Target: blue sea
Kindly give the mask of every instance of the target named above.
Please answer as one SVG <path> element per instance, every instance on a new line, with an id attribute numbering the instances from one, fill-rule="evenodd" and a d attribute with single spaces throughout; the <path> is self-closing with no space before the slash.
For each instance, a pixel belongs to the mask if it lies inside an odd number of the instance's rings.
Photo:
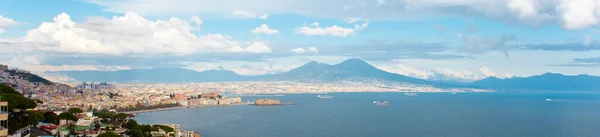
<path id="1" fill-rule="evenodd" d="M 278 96 L 243 97 L 242 100 L 254 100 L 259 98 L 278 99 L 284 102 L 292 102 L 296 105 L 268 106 L 256 106 L 248 105 L 240 106 L 192 108 L 150 112 L 138 114 L 135 118 L 139 123 L 152 124 L 158 123 L 173 124 L 181 124 L 181 129 L 199 131 L 202 137 L 450 137 L 600 137 L 600 93 L 549 93 L 533 92 L 459 93 L 455 95 L 448 93 L 421 93 L 417 96 L 406 96 L 402 93 L 387 93 L 330 93 L 335 99 L 318 99 L 316 94 L 288 94 Z M 389 101 L 389 106 L 374 106 L 371 102 L 376 101 Z"/>

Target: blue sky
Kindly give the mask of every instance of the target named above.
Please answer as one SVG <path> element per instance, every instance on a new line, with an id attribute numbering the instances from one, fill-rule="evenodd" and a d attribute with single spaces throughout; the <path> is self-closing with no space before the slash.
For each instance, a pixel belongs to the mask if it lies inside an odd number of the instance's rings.
<path id="1" fill-rule="evenodd" d="M 0 47 L 7 50 L 0 51 L 0 63 L 37 72 L 65 70 L 112 70 L 160 67 L 182 67 L 196 70 L 225 69 L 246 75 L 257 75 L 283 72 L 311 61 L 334 64 L 349 58 L 360 58 L 385 71 L 426 79 L 472 81 L 491 76 L 501 77 L 528 76 L 552 72 L 573 75 L 581 74 L 600 75 L 600 44 L 598 36 L 600 32 L 600 2 L 596 0 L 387 0 L 333 0 L 329 1 L 309 0 L 229 0 L 215 1 L 201 0 L 179 1 L 153 0 L 125 0 L 31 1 L 0 1 Z"/>

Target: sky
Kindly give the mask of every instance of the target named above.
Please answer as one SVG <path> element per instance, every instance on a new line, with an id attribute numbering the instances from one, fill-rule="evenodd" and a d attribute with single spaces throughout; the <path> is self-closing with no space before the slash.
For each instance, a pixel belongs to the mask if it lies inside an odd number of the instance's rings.
<path id="1" fill-rule="evenodd" d="M 66 70 L 100 70 L 109 71 L 131 69 L 165 67 L 179 67 L 200 71 L 214 69 L 231 70 L 243 75 L 257 75 L 282 73 L 311 61 L 334 64 L 350 58 L 362 59 L 382 70 L 424 79 L 439 80 L 473 81 L 492 76 L 503 78 L 532 76 L 550 72 L 571 75 L 600 75 L 600 0 L 327 0 L 115 0 L 60 0 L 54 1 L 20 0 L 18 1 L 0 1 L 0 63 L 37 73 Z"/>

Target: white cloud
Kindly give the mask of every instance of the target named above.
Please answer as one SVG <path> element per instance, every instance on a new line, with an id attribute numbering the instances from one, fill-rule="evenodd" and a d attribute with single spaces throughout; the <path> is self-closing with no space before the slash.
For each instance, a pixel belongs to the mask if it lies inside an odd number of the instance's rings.
<path id="1" fill-rule="evenodd" d="M 335 36 L 346 37 L 347 35 L 354 34 L 355 32 L 355 30 L 351 28 L 344 28 L 336 25 L 325 27 L 320 27 L 318 22 L 315 22 L 308 26 L 303 26 L 299 27 L 296 29 L 297 33 L 307 35 L 314 35 L 327 36 L 327 35 L 331 36 Z"/>
<path id="2" fill-rule="evenodd" d="M 254 41 L 256 42 L 252 42 L 252 44 L 248 47 L 243 50 L 250 53 L 270 53 L 272 52 L 270 48 L 267 46 L 267 42 L 263 41 Z"/>
<path id="3" fill-rule="evenodd" d="M 4 31 L 5 32 L 4 28 L 14 25 L 15 25 L 18 23 L 16 22 L 12 19 L 4 17 L 0 15 L 0 33 L 1 35 Z"/>
<path id="4" fill-rule="evenodd" d="M 85 0 L 103 7 L 105 11 L 124 13 L 130 11 L 140 13 L 143 15 L 188 15 L 206 13 L 229 13 L 235 10 L 242 9 L 270 14 L 288 13 L 297 14 L 315 17 L 341 19 L 342 20 L 361 13 L 369 13 L 364 17 L 374 20 L 398 20 L 432 18 L 437 18 L 441 16 L 460 17 L 478 17 L 511 23 L 518 23 L 530 26 L 537 26 L 551 23 L 562 25 L 567 29 L 577 29 L 599 25 L 600 15 L 599 9 L 600 5 L 598 0 L 399 0 L 395 1 L 387 0 L 359 1 L 335 0 L 324 1 L 320 0 L 246 0 L 242 1 L 232 0 L 210 1 L 180 1 L 158 0 L 153 1 L 139 0 L 115 1 Z M 253 12 L 248 12 L 238 11 L 240 15 L 251 16 Z M 341 7 L 337 9 L 331 7 Z M 351 9 L 361 9 L 359 10 L 349 10 Z"/>
<path id="5" fill-rule="evenodd" d="M 318 49 L 315 47 L 310 47 L 306 49 L 302 48 L 298 48 L 292 49 L 292 52 L 299 54 L 306 53 L 307 51 L 312 53 L 316 53 L 314 54 L 318 53 Z"/>
<path id="6" fill-rule="evenodd" d="M 25 46 L 34 46 L 34 49 L 43 51 L 67 53 L 102 54 L 120 55 L 127 54 L 166 54 L 185 55 L 202 53 L 221 52 L 269 53 L 270 49 L 266 46 L 265 42 L 244 42 L 236 41 L 229 36 L 218 34 L 197 35 L 191 32 L 197 30 L 202 22 L 199 17 L 192 17 L 190 21 L 183 20 L 173 17 L 168 20 L 160 20 L 152 21 L 145 18 L 134 13 L 127 13 L 122 16 L 115 16 L 110 19 L 99 17 L 89 17 L 85 22 L 81 23 L 73 22 L 68 14 L 62 13 L 54 18 L 54 22 L 44 22 L 37 28 L 28 31 L 26 35 L 21 42 Z M 194 27 L 189 23 L 193 23 Z"/>
<path id="7" fill-rule="evenodd" d="M 262 15 L 255 13 L 257 12 L 252 12 L 244 10 L 235 10 L 231 12 L 233 13 L 232 14 L 240 17 L 247 18 L 253 18 L 266 19 L 268 18 L 268 14 L 262 14 Z"/>
<path id="8" fill-rule="evenodd" d="M 267 26 L 269 25 L 263 24 L 261 26 L 256 28 L 250 31 L 254 34 L 258 34 L 262 33 L 271 35 L 272 34 L 276 34 L 280 31 L 273 29 L 271 29 Z"/>
<path id="9" fill-rule="evenodd" d="M 0 28 L 4 27 L 13 26 L 11 25 L 15 25 L 18 23 L 12 19 L 4 17 L 0 15 Z"/>
<path id="10" fill-rule="evenodd" d="M 562 19 L 564 25 L 563 27 L 567 29 L 578 29 L 587 27 L 592 26 L 598 26 L 600 22 L 600 1 L 594 0 L 561 0 L 561 3 L 557 7 Z"/>
<path id="11" fill-rule="evenodd" d="M 503 73 L 503 75 L 497 75 L 497 73 L 496 73 L 485 66 L 483 66 L 479 69 L 480 71 L 484 76 L 485 77 L 489 77 L 506 78 L 511 78 L 512 76 L 512 74 L 508 73 Z"/>
<path id="12" fill-rule="evenodd" d="M 203 22 L 199 17 L 195 16 L 194 15 L 191 19 L 192 22 L 196 24 L 195 28 L 199 30 L 200 26 Z"/>
<path id="13" fill-rule="evenodd" d="M 318 53 L 318 49 L 314 47 L 310 47 L 309 46 L 308 51 L 315 53 Z"/>
<path id="14" fill-rule="evenodd" d="M 469 82 L 478 80 L 482 78 L 482 77 L 476 74 L 469 71 L 456 71 L 451 69 L 445 68 L 423 69 L 424 70 L 409 67 L 409 66 L 404 65 L 400 64 L 393 67 L 384 66 L 379 68 L 386 71 L 398 74 L 417 78 L 431 80 L 455 81 L 465 82 Z"/>
<path id="15" fill-rule="evenodd" d="M 486 67 L 484 66 L 479 69 L 482 74 L 486 77 L 493 77 L 497 76 L 497 74 Z"/>
<path id="16" fill-rule="evenodd" d="M 292 52 L 299 54 L 305 53 L 307 51 L 305 49 L 301 48 L 294 48 L 296 49 L 292 49 Z"/>

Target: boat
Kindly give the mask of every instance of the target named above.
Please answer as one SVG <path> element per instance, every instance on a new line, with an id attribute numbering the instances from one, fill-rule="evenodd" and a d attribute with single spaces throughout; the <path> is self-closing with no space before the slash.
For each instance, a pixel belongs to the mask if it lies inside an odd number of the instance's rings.
<path id="1" fill-rule="evenodd" d="M 404 94 L 407 96 L 418 96 L 418 94 L 416 93 L 408 93 L 408 92 Z"/>
<path id="2" fill-rule="evenodd" d="M 377 101 L 373 101 L 373 105 L 382 106 L 386 106 L 390 103 L 387 101 L 382 101 L 384 102 Z"/>
<path id="3" fill-rule="evenodd" d="M 546 101 L 552 101 L 552 99 L 548 99 L 547 97 Z"/>
<path id="4" fill-rule="evenodd" d="M 330 99 L 335 98 L 333 96 L 329 95 L 319 95 L 316 97 L 323 99 Z"/>

